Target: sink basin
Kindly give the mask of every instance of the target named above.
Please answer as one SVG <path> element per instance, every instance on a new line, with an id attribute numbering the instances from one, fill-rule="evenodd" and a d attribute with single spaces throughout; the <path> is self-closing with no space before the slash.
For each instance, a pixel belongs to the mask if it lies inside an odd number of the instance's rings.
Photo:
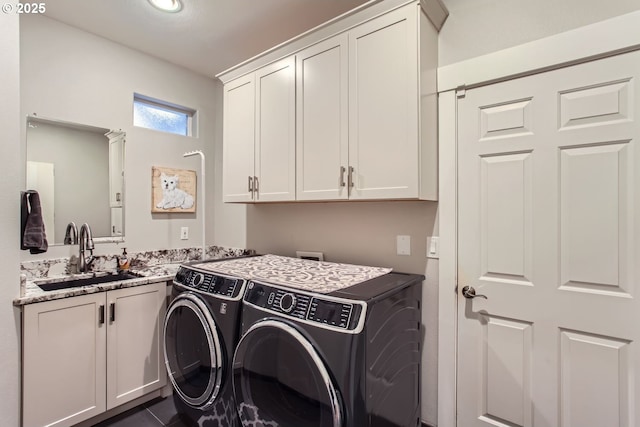
<path id="1" fill-rule="evenodd" d="M 119 273 L 117 274 L 111 274 L 102 276 L 82 278 L 68 280 L 64 280 L 51 283 L 46 283 L 38 284 L 36 285 L 45 291 L 52 291 L 77 287 L 95 285 L 138 278 L 140 277 L 130 273 Z"/>

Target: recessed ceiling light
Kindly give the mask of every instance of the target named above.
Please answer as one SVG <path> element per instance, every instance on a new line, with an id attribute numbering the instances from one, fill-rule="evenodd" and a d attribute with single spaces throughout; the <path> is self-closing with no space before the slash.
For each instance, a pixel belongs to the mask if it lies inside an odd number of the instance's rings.
<path id="1" fill-rule="evenodd" d="M 177 12 L 182 9 L 182 5 L 180 0 L 148 0 L 152 5 L 158 9 L 167 12 Z"/>

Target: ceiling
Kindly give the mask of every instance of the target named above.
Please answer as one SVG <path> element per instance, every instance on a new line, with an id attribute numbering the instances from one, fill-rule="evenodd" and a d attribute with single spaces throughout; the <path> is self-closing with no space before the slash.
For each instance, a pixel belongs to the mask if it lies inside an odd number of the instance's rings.
<path id="1" fill-rule="evenodd" d="M 198 73 L 211 77 L 264 51 L 365 3 L 380 0 L 183 0 L 183 9 L 178 13 L 164 13 L 154 8 L 145 0 L 49 0 L 46 4 L 46 16 L 86 31 L 179 65 Z"/>

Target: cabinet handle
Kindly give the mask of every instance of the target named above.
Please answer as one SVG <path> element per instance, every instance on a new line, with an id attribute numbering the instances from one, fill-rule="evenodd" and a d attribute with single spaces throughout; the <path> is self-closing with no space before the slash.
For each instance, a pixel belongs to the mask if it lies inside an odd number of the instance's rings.
<path id="1" fill-rule="evenodd" d="M 99 308 L 99 324 L 104 324 L 105 320 L 105 307 L 104 305 L 100 305 Z"/>
<path id="2" fill-rule="evenodd" d="M 110 309 L 109 307 L 110 313 L 110 322 L 114 322 L 115 320 L 115 303 L 110 303 Z"/>
<path id="3" fill-rule="evenodd" d="M 257 176 L 254 176 L 254 188 L 256 201 L 258 199 L 259 193 L 259 181 Z"/>
<path id="4" fill-rule="evenodd" d="M 354 169 L 352 166 L 349 166 L 348 181 L 348 187 L 350 188 L 354 187 L 353 177 Z"/>
<path id="5" fill-rule="evenodd" d="M 122 193 L 118 192 L 116 194 L 116 201 L 119 201 L 117 202 L 121 201 L 121 194 Z"/>
<path id="6" fill-rule="evenodd" d="M 340 173 L 339 186 L 341 187 L 345 187 L 344 175 L 346 171 L 345 167 L 340 166 Z"/>
<path id="7" fill-rule="evenodd" d="M 249 176 L 248 179 L 248 191 L 251 193 L 253 193 L 253 177 Z"/>

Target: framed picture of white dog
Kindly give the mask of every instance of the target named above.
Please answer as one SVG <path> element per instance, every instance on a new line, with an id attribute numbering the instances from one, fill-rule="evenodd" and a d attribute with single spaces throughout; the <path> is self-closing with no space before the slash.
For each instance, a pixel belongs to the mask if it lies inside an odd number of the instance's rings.
<path id="1" fill-rule="evenodd" d="M 192 213 L 196 212 L 196 172 L 191 170 L 186 170 L 152 166 L 152 213 Z"/>

